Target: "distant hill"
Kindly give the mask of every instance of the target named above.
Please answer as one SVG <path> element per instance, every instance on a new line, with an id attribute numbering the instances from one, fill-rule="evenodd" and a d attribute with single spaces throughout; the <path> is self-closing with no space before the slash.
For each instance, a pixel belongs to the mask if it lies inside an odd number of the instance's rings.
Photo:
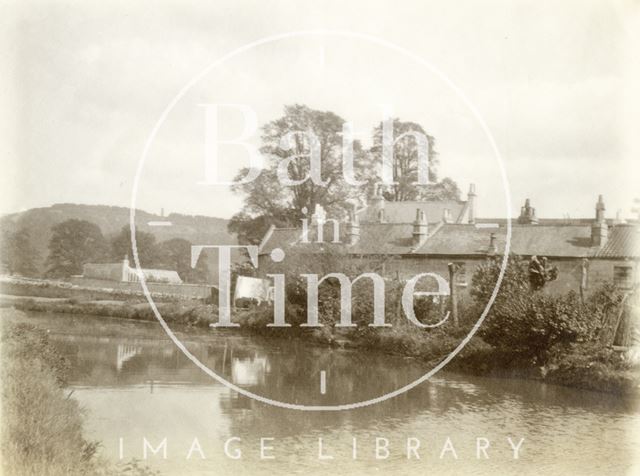
<path id="1" fill-rule="evenodd" d="M 32 243 L 39 254 L 37 264 L 40 271 L 44 271 L 44 263 L 48 254 L 48 245 L 51 234 L 51 227 L 68 219 L 80 219 L 89 221 L 99 226 L 104 236 L 108 239 L 119 232 L 122 227 L 129 224 L 130 209 L 125 207 L 97 205 L 68 204 L 64 203 L 42 208 L 36 208 L 0 217 L 0 227 L 17 230 L 25 227 L 30 234 Z M 182 238 L 188 240 L 194 244 L 237 244 L 236 237 L 227 231 L 228 220 L 219 218 L 173 214 L 163 217 L 137 209 L 136 214 L 136 225 L 139 230 L 154 234 L 158 242 L 174 238 Z M 153 221 L 170 221 L 172 226 L 149 226 L 147 223 Z"/>

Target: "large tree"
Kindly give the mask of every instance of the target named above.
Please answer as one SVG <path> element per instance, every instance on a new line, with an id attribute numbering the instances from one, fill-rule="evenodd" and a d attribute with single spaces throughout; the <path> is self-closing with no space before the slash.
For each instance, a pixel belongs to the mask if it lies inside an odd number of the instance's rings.
<path id="1" fill-rule="evenodd" d="M 150 233 L 136 230 L 136 248 L 141 267 L 160 267 L 161 263 L 161 256 L 155 236 Z M 132 246 L 130 226 L 125 224 L 118 234 L 113 237 L 110 242 L 111 248 L 110 252 L 112 260 L 116 261 L 121 260 L 126 256 L 132 259 Z"/>
<path id="2" fill-rule="evenodd" d="M 232 217 L 229 230 L 238 234 L 239 238 L 245 242 L 257 242 L 264 235 L 270 224 L 298 226 L 302 217 L 314 211 L 316 205 L 321 205 L 330 217 L 343 218 L 349 209 L 349 201 L 363 196 L 364 187 L 348 184 L 343 178 L 343 127 L 345 120 L 332 112 L 315 110 L 303 105 L 286 106 L 282 117 L 266 124 L 263 128 L 261 153 L 265 159 L 265 166 L 258 178 L 252 182 L 233 186 L 234 192 L 244 195 L 244 206 L 241 212 Z M 312 151 L 309 131 L 316 137 L 321 163 L 321 180 L 326 184 L 319 184 L 310 179 L 304 180 L 311 172 L 309 155 Z M 359 142 L 353 140 L 354 166 L 357 180 L 364 180 L 369 169 L 365 163 L 367 159 Z M 278 176 L 279 165 L 293 181 L 305 181 L 294 185 L 283 185 Z M 247 175 L 247 169 L 242 169 L 235 181 Z M 288 137 L 288 147 L 281 147 Z M 286 168 L 279 164 L 286 164 Z"/>
<path id="3" fill-rule="evenodd" d="M 35 263 L 38 259 L 38 255 L 35 248 L 32 244 L 29 232 L 26 229 L 22 228 L 15 231 L 7 229 L 3 229 L 0 239 L 0 254 L 1 264 L 4 271 L 12 275 L 19 275 L 31 277 L 37 275 L 38 271 Z"/>
<path id="4" fill-rule="evenodd" d="M 47 259 L 47 276 L 56 277 L 66 277 L 82 273 L 82 268 L 85 263 L 103 261 L 108 255 L 108 245 L 99 227 L 95 224 L 85 220 L 69 219 L 52 227 L 52 234 L 49 244 L 49 255 Z"/>
<path id="5" fill-rule="evenodd" d="M 175 238 L 158 243 L 158 251 L 160 258 L 160 267 L 177 271 L 182 280 L 188 283 L 203 283 L 207 282 L 208 274 L 208 269 L 205 258 L 201 257 L 198 261 L 195 268 L 191 268 L 191 249 L 192 243 L 187 240 L 179 238 Z"/>
<path id="6" fill-rule="evenodd" d="M 459 199 L 461 194 L 456 184 L 450 177 L 438 182 L 437 167 L 439 163 L 438 154 L 435 148 L 435 138 L 427 133 L 421 125 L 416 123 L 393 118 L 388 126 L 392 131 L 392 138 L 395 142 L 393 148 L 393 180 L 396 184 L 383 186 L 383 196 L 390 201 Z M 373 134 L 373 144 L 369 151 L 372 162 L 377 166 L 382 163 L 383 153 L 383 141 L 384 123 L 380 122 L 375 128 Z M 419 148 L 423 146 L 416 138 L 415 133 L 425 138 L 426 156 L 428 160 L 428 171 L 429 185 L 417 184 L 418 180 Z M 377 181 L 381 183 L 381 177 L 377 177 Z M 376 172 L 380 171 L 377 167 Z"/>

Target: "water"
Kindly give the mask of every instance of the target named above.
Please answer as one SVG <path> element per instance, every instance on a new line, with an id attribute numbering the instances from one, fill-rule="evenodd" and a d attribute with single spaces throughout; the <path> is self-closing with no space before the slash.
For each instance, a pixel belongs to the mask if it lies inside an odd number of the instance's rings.
<path id="1" fill-rule="evenodd" d="M 142 458 L 144 437 L 154 447 L 167 438 L 167 460 L 148 451 L 146 463 L 166 475 L 263 474 L 546 474 L 638 474 L 633 454 L 639 447 L 640 411 L 636 402 L 608 395 L 519 380 L 478 378 L 443 372 L 409 392 L 383 403 L 351 411 L 331 412 L 302 412 L 271 407 L 239 394 L 212 380 L 192 363 L 167 338 L 157 324 L 91 317 L 28 313 L 29 322 L 48 329 L 51 338 L 72 363 L 71 389 L 86 411 L 86 427 L 89 438 L 102 441 L 102 454 L 117 464 L 121 448 L 125 459 Z M 266 341 L 254 338 L 214 336 L 211 331 L 198 334 L 179 334 L 192 353 L 208 366 L 243 388 L 271 398 L 302 404 L 338 404 L 371 398 L 408 383 L 426 371 L 422 363 L 413 360 L 361 352 L 316 348 L 293 341 Z M 326 394 L 320 394 L 320 371 L 326 371 Z M 524 438 L 517 460 L 508 439 L 516 445 Z M 383 448 L 376 459 L 376 437 L 381 447 L 388 443 L 388 459 Z M 265 455 L 276 459 L 261 459 L 261 438 L 274 438 L 263 442 Z M 323 455 L 334 459 L 319 459 L 319 438 L 323 444 Z M 486 454 L 476 448 L 480 437 L 480 445 L 489 444 Z M 407 447 L 419 444 L 419 449 L 407 453 Z"/>

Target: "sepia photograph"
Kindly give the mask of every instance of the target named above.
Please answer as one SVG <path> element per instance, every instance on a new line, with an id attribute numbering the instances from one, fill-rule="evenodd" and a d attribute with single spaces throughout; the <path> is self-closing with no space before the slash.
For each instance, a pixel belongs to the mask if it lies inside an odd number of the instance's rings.
<path id="1" fill-rule="evenodd" d="M 10 476 L 399 475 L 640 475 L 640 191 L 640 3 L 634 0 L 404 0 L 275 0 L 1 0 L 0 5 L 0 474 Z"/>

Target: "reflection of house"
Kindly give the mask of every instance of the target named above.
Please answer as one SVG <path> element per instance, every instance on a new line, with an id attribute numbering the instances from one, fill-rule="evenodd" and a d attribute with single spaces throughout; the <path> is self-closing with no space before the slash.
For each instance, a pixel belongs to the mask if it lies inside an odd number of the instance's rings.
<path id="1" fill-rule="evenodd" d="M 238 385 L 251 386 L 264 383 L 265 374 L 269 371 L 269 365 L 266 357 L 251 357 L 253 358 L 234 359 L 232 363 L 232 382 Z"/>
<path id="2" fill-rule="evenodd" d="M 121 343 L 117 345 L 116 367 L 119 373 L 121 371 L 124 364 L 129 360 L 142 352 L 142 347 L 134 345 Z"/>
<path id="3" fill-rule="evenodd" d="M 349 222 L 338 232 L 345 251 L 353 258 L 369 259 L 375 264 L 370 270 L 385 276 L 407 280 L 420 273 L 431 272 L 448 279 L 448 262 L 460 265 L 455 281 L 463 293 L 469 290 L 471 277 L 476 267 L 489 256 L 504 254 L 507 238 L 507 221 L 503 219 L 478 219 L 475 212 L 476 199 L 475 188 L 472 184 L 467 201 L 387 202 L 379 195 L 367 208 L 353 212 Z M 582 287 L 588 291 L 602 282 L 613 281 L 621 287 L 630 287 L 640 279 L 640 274 L 637 270 L 640 259 L 640 226 L 604 218 L 604 201 L 599 196 L 594 218 L 573 220 L 565 219 L 538 219 L 528 199 L 522 209 L 519 218 L 512 222 L 510 252 L 525 257 L 546 256 L 559 271 L 558 279 L 548 284 L 548 290 L 561 292 Z M 316 213 L 310 223 L 306 243 L 300 228 L 270 229 L 260 245 L 258 271 L 263 275 L 274 272 L 281 266 L 270 258 L 271 251 L 277 247 L 286 251 L 295 249 L 303 253 L 323 253 L 323 248 L 317 241 L 331 242 L 333 238 L 332 221 L 324 219 L 322 213 Z M 323 228 L 322 239 L 318 239 L 318 228 Z"/>
<path id="4" fill-rule="evenodd" d="M 155 269 L 143 269 L 139 272 L 137 269 L 129 267 L 128 256 L 120 263 L 110 263 L 102 264 L 88 263 L 83 266 L 83 277 L 89 279 L 100 279 L 125 282 L 140 282 L 140 272 L 141 272 L 146 282 L 152 282 L 172 284 L 179 284 L 183 282 L 176 271 Z"/>

